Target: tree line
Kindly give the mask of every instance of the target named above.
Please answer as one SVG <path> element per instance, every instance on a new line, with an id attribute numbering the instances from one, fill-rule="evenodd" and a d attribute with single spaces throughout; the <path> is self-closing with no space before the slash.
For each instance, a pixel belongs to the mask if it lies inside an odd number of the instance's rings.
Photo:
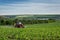
<path id="1" fill-rule="evenodd" d="M 46 20 L 18 20 L 24 24 L 36 24 L 47 23 L 51 23 L 56 21 L 53 19 L 50 19 Z M 2 20 L 0 17 L 0 25 L 13 25 L 15 23 L 16 19 L 9 18 L 5 19 L 3 18 Z"/>

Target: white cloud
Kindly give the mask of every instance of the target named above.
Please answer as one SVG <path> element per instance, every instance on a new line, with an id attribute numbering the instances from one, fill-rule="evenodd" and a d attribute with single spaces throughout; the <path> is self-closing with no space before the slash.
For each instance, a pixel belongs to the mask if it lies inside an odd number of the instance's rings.
<path id="1" fill-rule="evenodd" d="M 60 13 L 60 4 L 52 4 L 40 3 L 21 3 L 23 4 L 18 3 L 16 4 L 12 4 L 4 5 L 0 5 L 0 15 L 5 14 L 9 14 L 7 15 L 13 14 L 11 15 L 16 14 L 47 14 L 47 13 L 49 14 L 52 13 L 50 14 L 54 13 L 52 14 L 56 13 L 54 14 Z"/>

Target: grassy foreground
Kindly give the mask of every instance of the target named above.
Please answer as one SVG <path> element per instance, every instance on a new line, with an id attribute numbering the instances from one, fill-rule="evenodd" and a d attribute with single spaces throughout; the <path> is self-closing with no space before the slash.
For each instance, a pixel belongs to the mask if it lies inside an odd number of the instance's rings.
<path id="1" fill-rule="evenodd" d="M 8 26 L 10 27 L 0 26 L 0 40 L 60 40 L 60 21 L 58 22 L 57 22 L 46 24 L 36 24 L 30 25 L 26 25 L 25 24 L 26 28 L 16 28 L 12 27 Z"/>

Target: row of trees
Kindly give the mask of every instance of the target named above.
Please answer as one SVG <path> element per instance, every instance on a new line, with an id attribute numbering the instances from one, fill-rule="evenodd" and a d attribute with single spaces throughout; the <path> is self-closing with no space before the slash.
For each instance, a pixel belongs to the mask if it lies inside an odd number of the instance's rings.
<path id="1" fill-rule="evenodd" d="M 47 23 L 55 22 L 55 20 L 53 19 L 50 19 L 46 20 L 18 20 L 24 24 L 36 24 Z M 11 19 L 7 18 L 9 19 L 0 19 L 0 25 L 13 25 L 15 23 L 16 19 Z"/>
<path id="2" fill-rule="evenodd" d="M 38 24 L 47 23 L 51 23 L 56 21 L 54 19 L 50 19 L 48 20 L 19 20 L 24 24 Z"/>
<path id="3" fill-rule="evenodd" d="M 13 20 L 7 19 L 9 20 L 3 19 L 1 20 L 0 21 L 0 25 L 10 25 L 14 24 Z"/>

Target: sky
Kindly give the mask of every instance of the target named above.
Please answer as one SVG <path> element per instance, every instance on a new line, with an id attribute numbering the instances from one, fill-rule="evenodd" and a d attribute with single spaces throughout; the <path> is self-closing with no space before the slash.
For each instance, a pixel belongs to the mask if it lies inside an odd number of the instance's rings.
<path id="1" fill-rule="evenodd" d="M 0 15 L 15 15 L 28 14 L 60 14 L 60 0 L 0 0 Z"/>

